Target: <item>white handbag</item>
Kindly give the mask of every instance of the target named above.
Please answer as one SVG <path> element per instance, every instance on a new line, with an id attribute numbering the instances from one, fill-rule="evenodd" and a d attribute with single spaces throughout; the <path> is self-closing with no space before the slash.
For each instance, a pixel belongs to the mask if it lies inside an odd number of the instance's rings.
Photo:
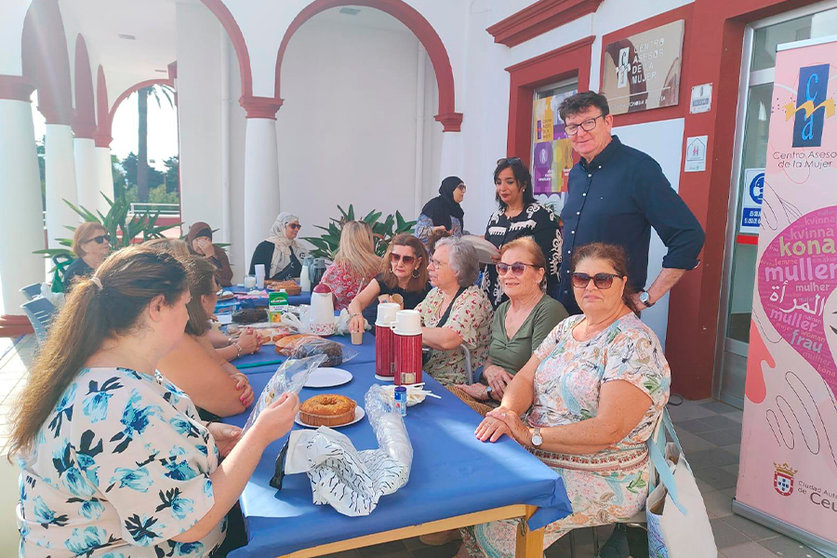
<path id="1" fill-rule="evenodd" d="M 657 483 L 651 482 L 649 495 L 646 502 L 646 511 L 649 546 L 649 557 L 654 558 L 717 558 L 718 552 L 704 502 L 677 436 L 669 415 L 665 410 L 654 434 L 647 442 L 650 458 L 656 473 Z M 672 441 L 667 441 L 667 433 Z"/>

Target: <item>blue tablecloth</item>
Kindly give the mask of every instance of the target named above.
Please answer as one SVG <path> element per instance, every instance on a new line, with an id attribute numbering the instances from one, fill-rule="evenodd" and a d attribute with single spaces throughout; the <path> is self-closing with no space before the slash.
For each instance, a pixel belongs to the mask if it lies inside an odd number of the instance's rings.
<path id="1" fill-rule="evenodd" d="M 256 298 L 236 300 L 240 308 L 255 307 L 268 307 L 268 296 Z M 308 292 L 297 295 L 289 295 L 289 304 L 292 305 L 310 304 L 311 297 L 311 293 Z M 242 285 L 234 285 L 223 289 L 235 293 L 243 293 L 248 292 Z"/>
<path id="2" fill-rule="evenodd" d="M 263 363 L 271 363 L 273 370 L 278 366 L 277 361 L 283 361 L 285 357 L 278 354 L 275 351 L 274 345 L 263 345 L 260 350 L 251 355 L 244 355 L 231 361 L 234 366 L 239 367 L 244 366 L 240 371 L 246 374 L 253 374 L 265 372 L 261 367 L 254 367 Z M 346 351 L 353 350 L 357 351 L 358 355 L 349 362 L 354 364 L 361 363 L 375 363 L 375 338 L 368 330 L 364 335 L 362 345 L 351 345 L 350 340 L 348 335 L 336 335 L 327 338 L 339 342 L 346 347 Z"/>
<path id="3" fill-rule="evenodd" d="M 537 529 L 570 513 L 571 507 L 559 476 L 511 439 L 505 437 L 495 444 L 479 442 L 473 432 L 482 418 L 429 376 L 425 377 L 426 387 L 441 396 L 441 400 L 429 398 L 419 405 L 409 408 L 405 421 L 414 450 L 410 481 L 394 494 L 383 497 L 372 515 L 361 517 L 349 517 L 338 514 L 331 506 L 314 506 L 309 478 L 303 474 L 286 476 L 281 492 L 269 486 L 274 470 L 274 462 L 286 438 L 276 441 L 268 447 L 240 499 L 248 535 L 249 544 L 229 554 L 233 558 L 275 556 L 318 545 L 449 517 L 521 503 L 541 507 L 529 522 L 530 528 Z M 300 395 L 301 401 L 325 391 L 343 394 L 363 404 L 365 393 L 374 382 L 374 363 L 352 362 L 342 367 L 354 374 L 353 380 L 344 386 L 322 389 L 304 389 Z M 357 423 L 340 429 L 360 450 L 375 448 L 378 444 L 368 420 L 364 419 Z M 259 394 L 273 373 L 268 370 L 248 376 L 254 391 Z M 250 411 L 224 420 L 243 427 Z"/>

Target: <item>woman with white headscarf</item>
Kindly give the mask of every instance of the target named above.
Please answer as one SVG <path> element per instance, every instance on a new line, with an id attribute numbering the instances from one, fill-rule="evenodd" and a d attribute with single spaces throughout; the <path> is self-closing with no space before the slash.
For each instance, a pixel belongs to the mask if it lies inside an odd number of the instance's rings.
<path id="1" fill-rule="evenodd" d="M 265 277 L 278 280 L 282 280 L 299 277 L 302 267 L 302 260 L 306 256 L 305 251 L 295 240 L 301 227 L 298 217 L 288 212 L 282 212 L 277 217 L 271 228 L 270 236 L 256 247 L 251 261 L 249 273 L 255 275 L 255 264 L 265 264 Z"/>

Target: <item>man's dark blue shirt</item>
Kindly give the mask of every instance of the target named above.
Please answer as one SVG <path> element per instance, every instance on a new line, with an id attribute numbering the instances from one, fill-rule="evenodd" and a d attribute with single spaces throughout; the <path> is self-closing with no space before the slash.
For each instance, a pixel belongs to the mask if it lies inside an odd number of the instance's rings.
<path id="1" fill-rule="evenodd" d="M 663 268 L 692 269 L 699 263 L 697 257 L 703 245 L 704 233 L 696 218 L 666 179 L 658 163 L 647 154 L 622 144 L 614 135 L 611 142 L 589 163 L 584 158 L 570 170 L 568 181 L 568 195 L 561 214 L 563 225 L 563 247 L 559 299 L 570 313 L 579 313 L 570 280 L 572 255 L 575 249 L 589 243 L 600 242 L 623 246 L 627 256 L 627 270 L 630 283 L 636 291 L 644 290 L 647 278 L 648 256 L 650 237 L 650 228 L 654 228 L 668 249 L 662 263 Z"/>

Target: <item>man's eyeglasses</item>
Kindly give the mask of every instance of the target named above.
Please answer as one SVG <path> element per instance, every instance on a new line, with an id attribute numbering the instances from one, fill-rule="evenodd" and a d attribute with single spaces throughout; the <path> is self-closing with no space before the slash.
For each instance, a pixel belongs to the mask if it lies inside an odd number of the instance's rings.
<path id="1" fill-rule="evenodd" d="M 301 228 L 301 224 L 297 223 L 293 223 L 288 225 L 291 228 L 295 230 L 299 230 Z"/>
<path id="2" fill-rule="evenodd" d="M 435 268 L 440 268 L 445 265 L 447 265 L 447 263 L 446 262 L 442 262 L 438 260 L 434 259 L 431 258 L 429 261 L 430 265 L 431 265 Z"/>
<path id="3" fill-rule="evenodd" d="M 513 165 L 517 163 L 521 163 L 521 159 L 518 157 L 511 157 L 509 158 L 501 158 L 497 160 L 497 166 L 503 165 L 506 164 Z"/>
<path id="4" fill-rule="evenodd" d="M 536 265 L 521 262 L 517 262 L 510 264 L 500 262 L 496 264 L 496 268 L 499 275 L 506 275 L 510 270 L 513 275 L 517 276 L 521 276 L 524 272 L 527 266 L 535 268 L 541 267 Z"/>
<path id="5" fill-rule="evenodd" d="M 110 243 L 110 239 L 109 235 L 101 235 L 94 237 L 85 241 L 83 243 L 96 242 L 97 244 L 101 244 L 106 241 Z"/>
<path id="6" fill-rule="evenodd" d="M 586 288 L 591 279 L 597 289 L 605 290 L 610 288 L 612 286 L 614 278 L 620 278 L 624 276 L 618 274 L 604 273 L 598 273 L 592 276 L 588 274 L 579 272 L 575 272 L 571 274 L 573 287 L 578 288 Z"/>
<path id="7" fill-rule="evenodd" d="M 573 124 L 565 125 L 564 129 L 568 135 L 573 136 L 577 134 L 579 129 L 580 128 L 587 132 L 591 131 L 596 128 L 598 118 L 604 118 L 605 115 L 601 114 L 593 118 L 584 121 L 579 124 Z"/>
<path id="8" fill-rule="evenodd" d="M 390 255 L 391 261 L 395 263 L 402 261 L 406 264 L 411 264 L 416 261 L 416 257 L 409 255 L 401 255 L 397 253 L 393 252 Z"/>

